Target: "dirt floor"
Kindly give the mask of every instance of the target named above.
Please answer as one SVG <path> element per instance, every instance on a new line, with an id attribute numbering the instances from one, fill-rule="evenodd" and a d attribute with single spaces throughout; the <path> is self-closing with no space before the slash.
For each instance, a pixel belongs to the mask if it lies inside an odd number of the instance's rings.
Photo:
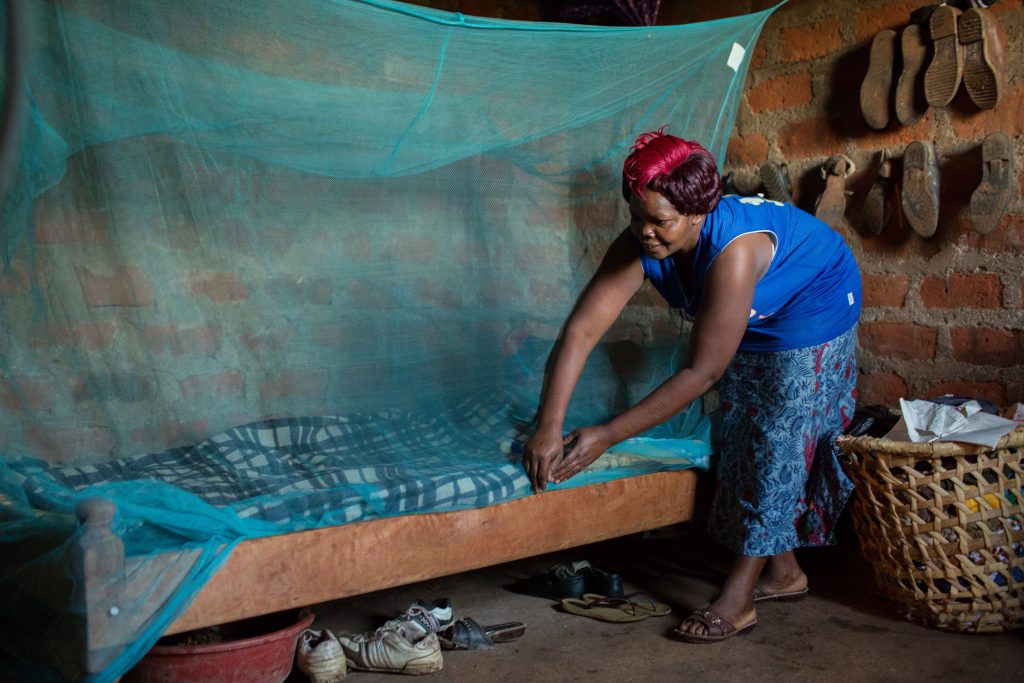
<path id="1" fill-rule="evenodd" d="M 714 681 L 784 680 L 789 681 L 889 681 L 968 680 L 992 683 L 1021 679 L 1024 674 L 1024 630 L 995 635 L 969 635 L 945 632 L 908 623 L 876 592 L 870 570 L 853 544 L 797 552 L 810 578 L 811 596 L 797 603 L 762 603 L 758 610 L 758 625 L 747 635 L 712 645 L 693 645 L 671 640 L 667 634 L 689 611 L 713 600 L 730 558 L 705 535 L 698 523 L 691 523 L 417 584 L 314 606 L 317 628 L 356 632 L 371 630 L 402 611 L 416 599 L 451 598 L 457 616 L 470 616 L 482 624 L 520 621 L 526 624 L 526 636 L 490 651 L 444 652 L 444 670 L 429 677 L 447 681 L 564 681 L 579 677 L 591 681 L 677 681 L 692 677 Z M 647 592 L 673 606 L 673 615 L 616 625 L 566 613 L 550 600 L 514 593 L 505 588 L 519 579 L 544 572 L 555 563 L 582 559 L 606 570 L 622 573 L 626 589 Z M 348 680 L 363 682 L 394 680 L 396 675 L 350 671 Z M 287 682 L 306 681 L 296 668 Z"/>

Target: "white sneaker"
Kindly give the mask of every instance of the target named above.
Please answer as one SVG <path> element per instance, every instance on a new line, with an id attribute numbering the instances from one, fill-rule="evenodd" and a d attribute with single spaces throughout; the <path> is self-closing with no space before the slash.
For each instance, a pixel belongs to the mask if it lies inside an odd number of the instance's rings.
<path id="1" fill-rule="evenodd" d="M 443 662 L 440 645 L 436 633 L 428 633 L 413 643 L 406 635 L 400 623 L 389 623 L 371 633 L 357 634 L 339 634 L 337 638 L 350 668 L 367 671 L 412 674 L 427 674 L 442 670 Z"/>
<path id="2" fill-rule="evenodd" d="M 430 633 L 439 633 L 450 627 L 454 620 L 454 615 L 449 598 L 435 600 L 430 606 L 417 599 L 402 615 L 385 623 L 380 629 L 395 627 L 401 628 L 403 634 L 410 642 L 415 643 Z"/>
<path id="3" fill-rule="evenodd" d="M 346 656 L 336 636 L 329 630 L 319 631 L 311 629 L 306 629 L 300 635 L 296 655 L 296 663 L 299 669 L 303 673 L 314 683 L 336 683 L 343 680 L 347 676 Z"/>

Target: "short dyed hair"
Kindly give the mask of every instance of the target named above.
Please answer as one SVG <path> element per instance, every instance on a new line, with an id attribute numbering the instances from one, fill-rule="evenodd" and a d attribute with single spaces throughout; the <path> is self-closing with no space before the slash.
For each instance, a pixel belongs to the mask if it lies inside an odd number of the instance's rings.
<path id="1" fill-rule="evenodd" d="M 697 142 L 684 140 L 678 137 L 664 133 L 664 127 L 655 131 L 641 134 L 636 140 L 623 166 L 622 183 L 623 196 L 628 201 L 632 193 L 641 197 L 644 189 L 650 189 L 663 195 L 681 214 L 692 215 L 707 214 L 717 206 L 722 194 L 722 183 L 715 161 L 709 152 Z"/>

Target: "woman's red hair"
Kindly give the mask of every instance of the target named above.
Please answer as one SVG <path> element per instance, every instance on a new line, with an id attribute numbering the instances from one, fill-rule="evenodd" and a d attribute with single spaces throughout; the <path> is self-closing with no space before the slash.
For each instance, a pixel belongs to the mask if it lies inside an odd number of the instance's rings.
<path id="1" fill-rule="evenodd" d="M 656 131 L 643 133 L 637 138 L 623 166 L 622 189 L 624 198 L 628 201 L 632 193 L 642 197 L 644 189 L 650 189 L 664 195 L 680 213 L 691 215 L 707 214 L 716 207 L 721 196 L 721 180 L 715 161 L 709 152 L 697 142 L 684 140 L 678 137 L 664 133 L 664 126 Z"/>

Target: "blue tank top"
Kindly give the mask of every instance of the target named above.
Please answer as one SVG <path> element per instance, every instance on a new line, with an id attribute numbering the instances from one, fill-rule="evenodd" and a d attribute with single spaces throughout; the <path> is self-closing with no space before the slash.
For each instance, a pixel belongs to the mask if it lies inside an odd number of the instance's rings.
<path id="1" fill-rule="evenodd" d="M 759 352 L 786 350 L 816 345 L 837 337 L 858 322 L 861 305 L 861 283 L 856 261 L 841 235 L 813 216 L 793 206 L 758 197 L 739 197 L 730 195 L 722 198 L 715 210 L 707 215 L 696 247 L 690 282 L 683 283 L 672 258 L 654 259 L 636 242 L 644 274 L 672 307 L 692 318 L 699 308 L 705 279 L 717 256 L 736 238 L 745 234 L 759 232 L 767 233 L 776 247 L 770 266 L 756 286 L 748 323 L 738 350 Z"/>

